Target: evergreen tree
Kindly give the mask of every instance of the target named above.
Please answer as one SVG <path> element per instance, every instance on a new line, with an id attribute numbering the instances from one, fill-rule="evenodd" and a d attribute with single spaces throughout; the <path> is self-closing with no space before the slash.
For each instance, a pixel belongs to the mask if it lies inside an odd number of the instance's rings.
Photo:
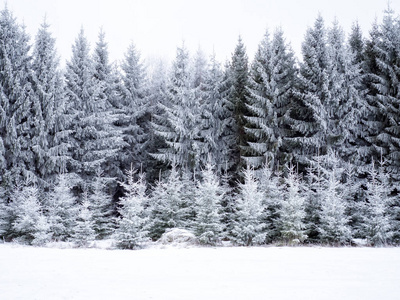
<path id="1" fill-rule="evenodd" d="M 49 224 L 45 215 L 41 214 L 36 224 L 35 225 L 35 232 L 33 235 L 34 239 L 33 237 L 32 245 L 39 246 L 43 246 L 48 242 L 50 241 L 52 236 L 52 232 L 50 232 L 50 228 Z"/>
<path id="2" fill-rule="evenodd" d="M 10 223 L 9 216 L 10 218 L 8 206 L 6 201 L 4 189 L 0 187 L 0 238 L 4 239 L 9 231 L 10 231 Z"/>
<path id="3" fill-rule="evenodd" d="M 105 104 L 101 108 L 101 112 L 103 119 L 103 123 L 104 131 L 106 131 L 116 153 L 120 154 L 123 148 L 128 146 L 123 140 L 122 132 L 118 123 L 121 118 L 122 113 L 119 109 L 122 104 L 122 85 L 120 81 L 118 73 L 109 61 L 109 56 L 108 45 L 105 39 L 105 34 L 102 29 L 98 36 L 98 40 L 95 47 L 93 56 L 94 72 L 94 77 L 99 87 L 98 102 Z M 108 158 L 108 163 L 103 165 L 104 177 L 106 178 L 115 185 L 115 177 L 122 179 L 123 175 L 121 171 L 123 167 L 120 166 L 119 155 L 114 155 Z"/>
<path id="4" fill-rule="evenodd" d="M 364 204 L 365 213 L 363 221 L 365 235 L 369 243 L 375 246 L 384 246 L 388 244 L 393 236 L 393 221 L 389 211 L 392 203 L 392 200 L 390 196 L 389 177 L 385 171 L 383 161 L 381 161 L 377 171 L 373 160 L 370 166 L 369 175 L 369 179 L 367 183 L 367 198 Z"/>
<path id="5" fill-rule="evenodd" d="M 9 206 L 12 221 L 11 236 L 16 241 L 30 244 L 35 238 L 35 236 L 38 232 L 38 222 L 42 215 L 42 208 L 39 199 L 39 191 L 37 187 L 30 182 L 26 182 L 25 184 L 16 188 L 11 196 L 11 202 Z"/>
<path id="6" fill-rule="evenodd" d="M 146 92 L 145 71 L 138 52 L 134 44 L 130 44 L 121 67 L 123 72 L 122 79 L 122 90 L 121 113 L 118 123 L 123 133 L 123 137 L 126 144 L 122 151 L 123 157 L 122 166 L 125 170 L 133 163 L 134 168 L 138 168 L 142 165 L 147 163 L 148 158 L 147 153 L 147 149 L 150 127 L 150 106 L 147 97 Z"/>
<path id="7" fill-rule="evenodd" d="M 216 61 L 215 54 L 211 57 L 202 88 L 202 100 L 203 100 L 201 112 L 201 130 L 200 135 L 203 142 L 203 150 L 202 154 L 203 161 L 208 158 L 210 154 L 218 174 L 226 172 L 232 168 L 232 160 L 233 150 L 235 146 L 235 121 L 233 113 L 234 108 L 232 103 L 229 99 L 230 79 L 229 66 L 223 71 L 217 61 Z"/>
<path id="8" fill-rule="evenodd" d="M 245 131 L 245 128 L 248 122 L 245 117 L 250 115 L 248 112 L 246 105 L 249 94 L 248 92 L 249 80 L 248 59 L 245 47 L 240 36 L 233 55 L 230 67 L 231 83 L 232 88 L 229 96 L 234 108 L 234 116 L 236 124 L 236 145 L 233 151 L 233 164 L 236 172 L 242 168 L 241 158 L 246 156 L 246 154 L 248 147 L 248 136 Z"/>
<path id="9" fill-rule="evenodd" d="M 295 64 L 294 53 L 286 43 L 283 34 L 282 30 L 278 29 L 275 33 L 272 41 L 270 41 L 268 31 L 259 46 L 255 59 L 252 65 L 250 74 L 249 99 L 248 109 L 254 116 L 247 116 L 247 120 L 251 123 L 251 127 L 246 129 L 248 133 L 254 137 L 254 142 L 248 142 L 253 154 L 245 159 L 246 161 L 255 167 L 259 167 L 267 161 L 272 161 L 275 165 L 290 160 L 290 149 L 286 137 L 291 135 L 289 114 L 292 107 L 292 101 L 297 70 Z"/>
<path id="10" fill-rule="evenodd" d="M 297 173 L 295 171 L 294 167 L 288 167 L 287 175 L 285 178 L 285 196 L 281 202 L 279 214 L 280 215 L 279 220 L 281 237 L 286 244 L 293 245 L 297 245 L 307 239 L 307 236 L 305 232 L 305 228 L 304 219 L 306 215 L 305 212 L 305 198 L 301 189 L 302 185 Z"/>
<path id="11" fill-rule="evenodd" d="M 195 232 L 199 239 L 200 243 L 208 245 L 215 245 L 219 243 L 221 238 L 221 234 L 223 230 L 220 213 L 221 211 L 221 203 L 224 192 L 213 169 L 213 165 L 209 162 L 201 174 L 202 180 L 198 183 L 196 191 L 196 211 L 197 213 L 195 223 Z"/>
<path id="12" fill-rule="evenodd" d="M 78 247 L 85 247 L 89 246 L 89 243 L 95 240 L 95 232 L 94 227 L 93 216 L 92 212 L 90 208 L 90 204 L 88 192 L 86 188 L 85 189 L 82 196 L 82 202 L 79 206 L 79 210 L 74 228 L 74 232 L 72 237 L 73 241 L 77 244 Z"/>
<path id="13" fill-rule="evenodd" d="M 40 119 L 41 113 L 37 98 L 32 87 L 32 82 L 31 59 L 29 55 L 30 48 L 28 44 L 29 38 L 22 27 L 18 25 L 16 20 L 8 9 L 6 8 L 0 12 L 0 127 L 0 161 L 4 168 L 2 171 L 2 180 L 7 192 L 7 199 L 12 192 L 12 187 L 19 181 L 27 179 L 30 180 L 37 180 L 34 163 L 34 153 L 32 147 L 36 128 L 40 127 Z"/>
<path id="14" fill-rule="evenodd" d="M 32 64 L 33 76 L 33 85 L 38 98 L 38 102 L 41 114 L 38 121 L 32 147 L 35 154 L 35 168 L 40 178 L 44 180 L 47 186 L 55 178 L 57 173 L 66 172 L 66 168 L 69 157 L 69 134 L 68 127 L 69 115 L 65 113 L 65 103 L 62 78 L 59 69 L 59 64 L 55 47 L 55 40 L 49 31 L 49 26 L 45 21 L 41 26 L 36 36 L 33 52 L 33 60 Z"/>
<path id="15" fill-rule="evenodd" d="M 194 90 L 191 83 L 189 57 L 188 52 L 184 46 L 177 49 L 176 59 L 173 65 L 168 87 L 167 96 L 167 102 L 165 105 L 161 104 L 164 115 L 157 116 L 153 126 L 156 134 L 164 138 L 167 147 L 160 150 L 152 156 L 159 160 L 170 164 L 174 162 L 177 166 L 187 170 L 199 170 L 199 133 L 200 129 L 199 104 L 196 100 Z"/>
<path id="16" fill-rule="evenodd" d="M 320 219 L 320 226 L 319 230 L 321 234 L 320 237 L 322 241 L 335 244 L 345 244 L 349 242 L 352 236 L 350 228 L 348 224 L 349 222 L 349 218 L 346 214 L 347 207 L 346 202 L 346 193 L 345 186 L 340 182 L 341 174 L 341 170 L 337 168 L 339 160 L 336 154 L 330 153 L 327 157 L 329 164 L 332 164 L 332 168 L 329 170 L 329 174 L 323 184 L 324 189 L 322 193 Z"/>
<path id="17" fill-rule="evenodd" d="M 140 173 L 137 181 L 134 178 L 136 171 L 132 168 L 126 172 L 127 180 L 128 181 L 119 183 L 124 187 L 126 192 L 125 196 L 120 199 L 121 207 L 119 210 L 121 217 L 118 221 L 118 228 L 116 231 L 115 235 L 119 247 L 126 249 L 134 249 L 143 247 L 145 243 L 149 240 L 147 228 L 148 220 L 144 213 L 144 204 L 148 201 L 146 193 L 146 188 L 145 173 Z"/>
<path id="18" fill-rule="evenodd" d="M 262 223 L 262 217 L 264 212 L 263 201 L 263 195 L 260 189 L 260 184 L 254 173 L 254 170 L 249 167 L 243 171 L 244 183 L 239 183 L 239 192 L 237 201 L 238 215 L 238 221 L 233 230 L 233 236 L 232 238 L 235 243 L 239 245 L 248 246 L 264 243 L 266 237 L 265 228 L 265 224 Z"/>
<path id="19" fill-rule="evenodd" d="M 187 218 L 188 218 L 186 201 L 182 198 L 183 190 L 183 185 L 180 177 L 175 165 L 172 165 L 172 168 L 166 181 L 161 180 L 157 182 L 152 194 L 150 202 L 151 203 L 150 210 L 150 217 L 151 221 L 150 226 L 150 237 L 154 240 L 159 239 L 166 230 L 170 228 L 179 228 L 188 229 Z"/>
<path id="20" fill-rule="evenodd" d="M 76 200 L 72 193 L 70 179 L 68 174 L 61 174 L 57 176 L 57 181 L 53 189 L 47 197 L 46 206 L 49 228 L 53 235 L 53 239 L 57 241 L 65 241 L 72 236 L 78 211 L 76 207 Z"/>
<path id="21" fill-rule="evenodd" d="M 92 185 L 92 192 L 89 197 L 93 218 L 93 227 L 95 231 L 96 235 L 96 239 L 102 239 L 112 234 L 114 230 L 114 223 L 112 201 L 112 197 L 108 194 L 106 190 L 107 186 L 107 179 L 103 177 L 102 170 L 98 169 L 96 172 L 96 177 Z"/>
<path id="22" fill-rule="evenodd" d="M 112 122 L 105 100 L 100 97 L 101 86 L 94 76 L 94 65 L 92 60 L 89 55 L 89 45 L 82 29 L 73 46 L 73 54 L 70 62 L 67 63 L 65 76 L 69 110 L 74 116 L 71 126 L 72 134 L 72 157 L 73 159 L 72 170 L 79 174 L 83 179 L 92 179 L 98 166 L 105 167 L 118 151 L 120 143 L 120 138 L 115 136 L 112 131 L 109 131 L 109 127 Z"/>

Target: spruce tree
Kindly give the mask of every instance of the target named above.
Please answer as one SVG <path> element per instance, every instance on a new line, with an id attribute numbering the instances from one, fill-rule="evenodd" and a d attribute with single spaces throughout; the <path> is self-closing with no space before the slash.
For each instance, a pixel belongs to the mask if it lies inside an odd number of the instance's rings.
<path id="1" fill-rule="evenodd" d="M 59 174 L 53 189 L 48 195 L 45 203 L 46 205 L 47 215 L 50 228 L 49 230 L 53 233 L 53 239 L 56 241 L 65 241 L 72 236 L 75 223 L 78 212 L 76 205 L 76 200 L 72 193 L 72 189 L 70 176 L 67 174 Z"/>
<path id="2" fill-rule="evenodd" d="M 48 24 L 44 21 L 36 36 L 33 52 L 32 71 L 33 69 L 33 85 L 38 98 L 38 102 L 41 114 L 33 141 L 33 148 L 35 155 L 35 169 L 42 180 L 44 180 L 44 184 L 48 187 L 51 182 L 55 180 L 57 173 L 66 172 L 69 159 L 69 133 L 68 129 L 69 123 L 69 115 L 65 113 L 65 95 L 63 89 L 63 83 L 59 67 L 59 63 L 55 47 L 55 40 L 50 33 Z"/>
<path id="3" fill-rule="evenodd" d="M 95 240 L 95 232 L 94 228 L 93 215 L 91 210 L 90 205 L 89 197 L 87 188 L 86 187 L 82 195 L 82 201 L 79 208 L 74 228 L 72 239 L 78 247 L 88 247 L 91 242 Z"/>
<path id="4" fill-rule="evenodd" d="M 253 168 L 252 170 L 249 166 L 243 171 L 244 183 L 239 183 L 239 192 L 237 202 L 237 215 L 238 213 L 237 222 L 233 229 L 233 236 L 232 238 L 235 243 L 239 245 L 248 246 L 265 243 L 266 236 L 265 229 L 265 225 L 262 221 L 264 211 L 263 202 L 263 194 L 261 190 L 259 181 L 256 177 Z"/>
<path id="5" fill-rule="evenodd" d="M 148 201 L 146 193 L 146 188 L 145 174 L 143 173 L 139 174 L 138 180 L 135 179 L 136 170 L 132 168 L 126 172 L 127 181 L 119 183 L 125 188 L 126 194 L 120 199 L 121 207 L 119 210 L 121 217 L 118 221 L 118 227 L 115 234 L 115 239 L 116 237 L 118 247 L 126 249 L 135 249 L 143 247 L 145 243 L 149 240 L 147 228 L 148 224 L 148 220 L 144 212 L 144 206 Z"/>
<path id="6" fill-rule="evenodd" d="M 213 169 L 213 165 L 209 162 L 201 174 L 202 180 L 198 183 L 196 191 L 196 208 L 195 231 L 196 234 L 200 243 L 208 245 L 215 245 L 220 242 L 223 229 L 221 222 L 221 202 L 224 195 L 224 192 L 219 182 L 219 180 Z"/>
<path id="7" fill-rule="evenodd" d="M 305 210 L 305 198 L 302 190 L 302 184 L 293 166 L 288 167 L 287 174 L 285 178 L 285 196 L 281 201 L 279 216 L 279 227 L 282 240 L 287 244 L 292 245 L 296 245 L 303 242 L 307 239 L 306 230 L 304 220 L 306 215 Z"/>
<path id="8" fill-rule="evenodd" d="M 381 160 L 377 169 L 373 160 L 369 170 L 369 179 L 367 183 L 367 198 L 364 204 L 365 216 L 364 214 L 363 222 L 364 232 L 367 239 L 370 244 L 376 246 L 384 246 L 390 243 L 393 236 L 393 217 L 390 212 L 392 201 L 390 196 L 389 177 L 385 170 L 383 161 Z"/>
<path id="9" fill-rule="evenodd" d="M 93 227 L 95 231 L 96 235 L 96 239 L 102 239 L 109 236 L 113 233 L 115 225 L 114 219 L 113 215 L 114 213 L 112 205 L 112 197 L 107 191 L 107 179 L 103 177 L 103 172 L 100 168 L 96 172 L 96 177 L 92 184 L 92 192 L 89 196 L 90 203 L 94 222 Z"/>
<path id="10" fill-rule="evenodd" d="M 174 163 L 179 167 L 188 170 L 199 170 L 199 151 L 201 151 L 199 137 L 200 125 L 199 108 L 191 82 L 189 58 L 189 54 L 184 45 L 177 49 L 176 58 L 173 65 L 167 90 L 167 100 L 165 104 L 160 104 L 163 111 L 162 116 L 157 116 L 153 125 L 156 134 L 164 138 L 167 147 L 159 149 L 158 153 L 152 154 L 152 156 L 161 161 L 169 164 Z"/>
<path id="11" fill-rule="evenodd" d="M 275 33 L 271 42 L 267 31 L 260 45 L 250 71 L 249 101 L 248 108 L 252 115 L 245 117 L 252 126 L 245 130 L 254 137 L 254 142 L 248 142 L 253 154 L 245 159 L 247 162 L 258 168 L 268 161 L 276 165 L 290 160 L 291 150 L 286 137 L 291 136 L 290 125 L 290 111 L 292 108 L 292 100 L 295 87 L 297 70 L 295 64 L 294 54 L 290 47 L 285 41 L 282 30 L 278 29 Z"/>

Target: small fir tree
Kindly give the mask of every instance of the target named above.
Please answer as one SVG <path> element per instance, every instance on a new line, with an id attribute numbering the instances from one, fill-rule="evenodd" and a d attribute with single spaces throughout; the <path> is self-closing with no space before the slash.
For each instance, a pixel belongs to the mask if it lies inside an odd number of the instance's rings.
<path id="1" fill-rule="evenodd" d="M 74 229 L 73 237 L 73 241 L 75 242 L 78 247 L 88 247 L 90 243 L 95 240 L 95 234 L 93 218 L 93 214 L 90 208 L 90 204 L 89 197 L 87 189 L 85 189 L 82 196 L 82 202 L 79 206 L 79 212 L 76 221 Z"/>
<path id="2" fill-rule="evenodd" d="M 126 172 L 127 181 L 120 183 L 126 191 L 125 196 L 120 199 L 121 207 L 119 210 L 121 217 L 118 221 L 118 227 L 115 234 L 115 239 L 116 237 L 118 247 L 125 249 L 135 249 L 143 247 L 145 243 L 149 240 L 147 227 L 148 221 L 144 211 L 144 204 L 148 202 L 148 199 L 146 193 L 146 187 L 145 174 L 140 172 L 138 180 L 135 179 L 136 170 L 132 168 Z"/>

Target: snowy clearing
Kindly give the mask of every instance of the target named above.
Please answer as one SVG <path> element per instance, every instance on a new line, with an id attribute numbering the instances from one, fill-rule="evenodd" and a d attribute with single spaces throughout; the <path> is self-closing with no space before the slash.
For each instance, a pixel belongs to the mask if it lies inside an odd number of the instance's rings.
<path id="1" fill-rule="evenodd" d="M 399 299 L 400 291 L 400 248 L 365 248 L 271 247 L 238 248 L 234 247 L 216 248 L 153 248 L 135 251 L 122 250 L 82 249 L 60 249 L 27 247 L 10 244 L 0 244 L 0 298 L 4 300 L 15 299 L 191 299 L 358 299 Z"/>

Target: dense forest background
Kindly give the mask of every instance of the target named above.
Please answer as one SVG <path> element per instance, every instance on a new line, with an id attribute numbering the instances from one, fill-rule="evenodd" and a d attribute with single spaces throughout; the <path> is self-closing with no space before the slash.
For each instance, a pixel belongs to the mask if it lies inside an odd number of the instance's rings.
<path id="1" fill-rule="evenodd" d="M 10 10 L 4 8 L 0 13 L 0 234 L 3 239 L 40 245 L 52 240 L 73 240 L 84 247 L 90 240 L 114 237 L 122 248 L 137 248 L 150 239 L 156 240 L 168 229 L 181 228 L 193 231 L 200 243 L 214 245 L 226 239 L 237 245 L 252 245 L 279 242 L 290 244 L 306 243 L 347 244 L 360 239 L 371 245 L 397 244 L 400 240 L 400 209 L 399 194 L 400 172 L 400 20 L 389 7 L 381 22 L 375 21 L 365 38 L 356 22 L 347 36 L 337 21 L 327 27 L 320 15 L 304 35 L 301 59 L 295 56 L 281 29 L 265 33 L 253 60 L 249 61 L 243 41 L 239 38 L 231 59 L 223 64 L 200 51 L 191 56 L 184 44 L 177 48 L 175 59 L 170 66 L 162 63 L 148 72 L 134 43 L 127 50 L 121 64 L 110 63 L 105 32 L 100 31 L 95 47 L 92 51 L 82 29 L 78 34 L 65 69 L 60 67 L 50 26 L 44 22 L 32 42 Z"/>

